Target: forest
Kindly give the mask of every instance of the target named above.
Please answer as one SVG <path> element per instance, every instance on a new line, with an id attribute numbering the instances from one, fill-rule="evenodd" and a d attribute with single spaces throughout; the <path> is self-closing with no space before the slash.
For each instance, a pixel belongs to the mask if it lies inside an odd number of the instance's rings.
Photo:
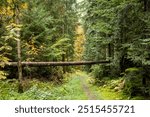
<path id="1" fill-rule="evenodd" d="M 144 100 L 150 99 L 150 17 L 150 0 L 0 0 L 0 99 L 3 100 L 81 100 Z"/>

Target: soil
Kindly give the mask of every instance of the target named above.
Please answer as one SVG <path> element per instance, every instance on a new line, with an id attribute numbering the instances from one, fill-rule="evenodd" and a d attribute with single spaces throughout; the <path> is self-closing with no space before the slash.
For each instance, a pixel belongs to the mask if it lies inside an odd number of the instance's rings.
<path id="1" fill-rule="evenodd" d="M 83 89 L 88 98 L 88 100 L 98 100 L 96 95 L 93 93 L 88 85 L 87 79 L 89 78 L 85 75 L 83 74 L 78 74 L 80 78 L 82 87 L 83 87 Z"/>

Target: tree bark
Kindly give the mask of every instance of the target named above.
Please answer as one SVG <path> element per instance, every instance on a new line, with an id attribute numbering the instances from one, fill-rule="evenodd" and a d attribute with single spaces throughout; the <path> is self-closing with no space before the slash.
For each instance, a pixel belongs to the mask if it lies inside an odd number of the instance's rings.
<path id="1" fill-rule="evenodd" d="M 110 61 L 104 60 L 100 61 L 82 61 L 68 62 L 21 62 L 21 65 L 24 66 L 29 66 L 33 67 L 40 66 L 73 66 L 84 65 L 88 65 L 101 64 L 105 64 L 110 63 Z M 11 66 L 17 66 L 17 62 L 9 62 L 6 66 L 8 65 Z"/>
<path id="2" fill-rule="evenodd" d="M 144 0 L 144 11 L 147 11 L 147 0 Z"/>
<path id="3" fill-rule="evenodd" d="M 23 86 L 22 83 L 23 85 L 22 81 L 23 77 L 22 79 L 22 69 L 21 56 L 21 44 L 19 39 L 17 42 L 17 44 L 18 58 L 18 75 L 19 79 L 18 77 L 19 82 L 18 91 L 19 93 L 23 93 Z"/>
<path id="4" fill-rule="evenodd" d="M 62 61 L 65 62 L 65 54 L 63 54 L 62 57 Z M 66 73 L 66 67 L 64 65 L 63 69 L 63 73 Z"/>
<path id="5" fill-rule="evenodd" d="M 22 72 L 21 57 L 21 48 L 20 35 L 20 31 L 15 32 L 18 33 L 16 34 L 20 36 L 16 38 L 18 38 L 17 43 L 17 47 L 18 61 L 17 65 L 18 67 L 18 83 L 19 81 L 18 89 L 18 93 L 23 93 L 23 81 Z M 15 20 L 14 18 L 15 21 L 14 21 L 18 26 L 20 22 L 19 20 L 19 16 L 20 12 L 19 11 L 19 7 L 18 3 L 14 0 L 12 1 L 14 5 L 14 14 L 15 18 L 14 16 Z"/>
<path id="6" fill-rule="evenodd" d="M 144 10 L 145 12 L 148 11 L 150 12 L 150 1 L 148 0 L 143 0 L 144 6 Z"/>

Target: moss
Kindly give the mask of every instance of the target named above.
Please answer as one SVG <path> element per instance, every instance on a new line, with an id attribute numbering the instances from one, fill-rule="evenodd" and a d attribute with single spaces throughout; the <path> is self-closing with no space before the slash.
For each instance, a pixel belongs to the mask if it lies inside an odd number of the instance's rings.
<path id="1" fill-rule="evenodd" d="M 99 99 L 110 100 L 119 100 L 128 99 L 128 96 L 123 93 L 122 91 L 116 92 L 114 90 L 115 87 L 119 85 L 118 84 L 122 81 L 122 78 L 118 79 L 112 79 L 108 77 L 104 77 L 106 78 L 102 78 L 104 79 L 100 81 L 104 83 L 103 84 L 102 86 L 101 83 L 96 85 L 97 84 L 89 84 L 90 87 L 95 94 L 97 94 L 97 98 Z"/>
<path id="2" fill-rule="evenodd" d="M 129 68 L 125 70 L 126 74 L 128 72 L 137 72 L 141 69 L 137 68 L 133 67 L 134 68 Z"/>
<path id="3" fill-rule="evenodd" d="M 102 88 L 104 87 L 100 87 L 99 90 L 101 91 L 99 91 L 104 99 L 109 100 L 124 100 L 128 99 L 128 96 L 123 93 L 124 92 L 116 92 L 111 89 L 108 87 Z"/>

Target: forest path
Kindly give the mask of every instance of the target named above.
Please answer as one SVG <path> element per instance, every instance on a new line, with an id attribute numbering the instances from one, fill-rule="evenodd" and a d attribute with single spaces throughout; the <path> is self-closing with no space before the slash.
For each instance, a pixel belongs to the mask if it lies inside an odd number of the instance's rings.
<path id="1" fill-rule="evenodd" d="M 84 92 L 87 97 L 88 100 L 99 100 L 103 99 L 99 96 L 98 97 L 98 93 L 97 95 L 95 91 L 93 91 L 92 87 L 89 83 L 90 79 L 89 75 L 84 72 L 79 71 L 74 74 L 80 79 L 80 83 L 82 88 Z"/>
<path id="2" fill-rule="evenodd" d="M 0 82 L 1 89 L 0 90 L 1 94 L 0 99 L 7 100 L 47 100 L 101 100 L 103 99 L 101 93 L 101 92 L 99 89 L 99 87 L 92 84 L 93 78 L 85 72 L 79 71 L 75 71 L 75 73 L 66 73 L 64 77 L 64 83 L 59 85 L 50 84 L 52 83 L 50 82 L 42 82 L 38 80 L 36 80 L 30 81 L 31 87 L 25 91 L 26 92 L 20 94 L 17 89 L 18 83 L 12 82 L 11 81 L 8 85 L 8 81 L 4 86 L 4 82 Z"/>

